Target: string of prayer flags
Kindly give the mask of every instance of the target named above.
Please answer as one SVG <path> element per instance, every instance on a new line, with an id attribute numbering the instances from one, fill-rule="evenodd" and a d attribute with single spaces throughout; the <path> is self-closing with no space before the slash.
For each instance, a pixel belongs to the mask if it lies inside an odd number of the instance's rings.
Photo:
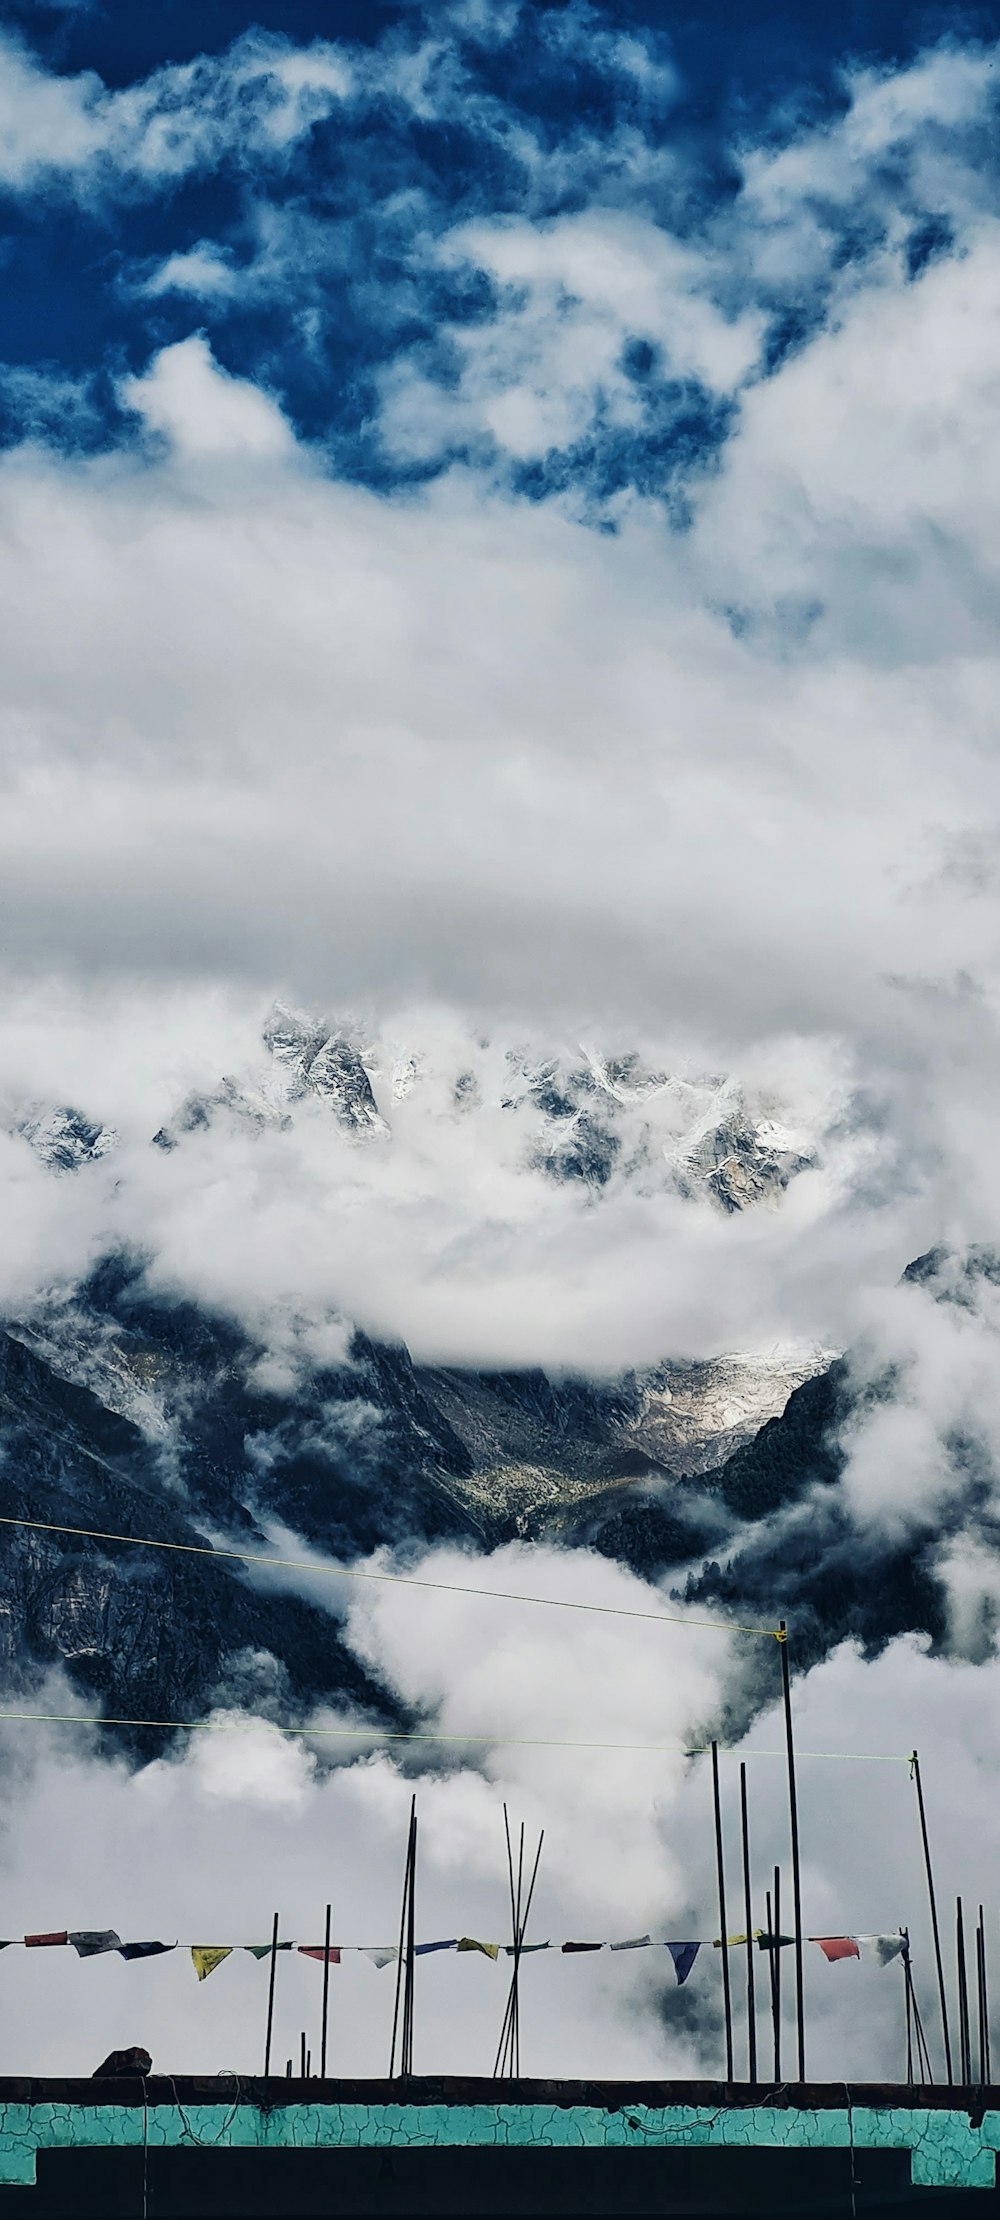
<path id="1" fill-rule="evenodd" d="M 381 1969 L 396 1960 L 398 1954 L 395 1947 L 358 1946 L 361 1954 L 366 1956 L 375 1965 L 377 1969 Z"/>
<path id="2" fill-rule="evenodd" d="M 119 1950 L 121 1946 L 121 1939 L 115 1930 L 106 1931 L 69 1931 L 68 1940 L 81 1958 Z"/>
<path id="3" fill-rule="evenodd" d="M 298 1953 L 321 1963 L 325 1961 L 332 1965 L 339 1965 L 341 1961 L 341 1947 L 332 1945 L 328 1950 L 324 1945 L 312 1946 L 298 1945 Z"/>
<path id="4" fill-rule="evenodd" d="M 562 1944 L 561 1949 L 563 1954 L 571 1954 L 591 1952 L 603 1949 L 604 1944 L 600 1942 L 579 1942 L 569 1941 Z"/>
<path id="5" fill-rule="evenodd" d="M 67 1930 L 58 1932 L 26 1934 L 23 1939 L 25 1947 L 43 1947 L 66 1946 L 68 1939 Z"/>
<path id="6" fill-rule="evenodd" d="M 293 1941 L 279 1941 L 276 1946 L 271 1943 L 242 1946 L 245 1951 L 255 1957 L 259 1961 L 271 1957 L 273 1949 L 282 1952 L 289 1952 L 295 1947 Z"/>
<path id="7" fill-rule="evenodd" d="M 459 1952 L 478 1952 L 495 1961 L 499 1953 L 499 1947 L 496 1943 L 485 1942 L 469 1937 L 461 1937 L 455 1946 Z"/>
<path id="8" fill-rule="evenodd" d="M 678 1986 L 683 1985 L 691 1972 L 701 1946 L 699 1940 L 685 1942 L 668 1942 L 666 1946 L 673 1960 Z"/>
<path id="9" fill-rule="evenodd" d="M 808 1938 L 817 1944 L 826 1959 L 831 1963 L 844 1959 L 861 1957 L 856 1939 L 849 1936 L 836 1936 L 818 1937 Z"/>
<path id="10" fill-rule="evenodd" d="M 190 1946 L 191 1958 L 199 1982 L 204 1981 L 232 1952 L 232 1946 Z"/>
<path id="11" fill-rule="evenodd" d="M 650 1946 L 651 1937 L 647 1934 L 639 1937 L 611 1943 L 610 1948 L 612 1952 L 619 1952 L 642 1948 Z"/>
<path id="12" fill-rule="evenodd" d="M 118 1945 L 118 1954 L 127 1961 L 150 1958 L 170 1952 L 179 1946 L 175 1943 L 168 1943 L 157 1940 L 148 1940 Z"/>
<path id="13" fill-rule="evenodd" d="M 415 1955 L 427 1955 L 445 1950 L 458 1949 L 476 1949 L 486 1947 L 473 1942 L 467 1938 L 460 1942 L 455 1938 L 415 1945 Z"/>

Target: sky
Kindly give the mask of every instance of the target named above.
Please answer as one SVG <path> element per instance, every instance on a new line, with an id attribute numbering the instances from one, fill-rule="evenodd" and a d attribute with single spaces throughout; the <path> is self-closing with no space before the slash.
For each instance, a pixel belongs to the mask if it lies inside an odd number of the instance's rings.
<path id="1" fill-rule="evenodd" d="M 914 1255 L 1000 1240 L 996 679 L 1000 10 L 975 7 L 585 4 L 111 4 L 13 0 L 0 25 L 0 812 L 3 1309 L 18 1316 L 116 1244 L 143 1251 L 152 1284 L 235 1314 L 275 1346 L 355 1320 L 433 1360 L 612 1372 L 669 1355 L 862 1345 L 910 1384 L 890 1416 L 859 1423 L 845 1487 L 857 1529 L 935 1530 L 955 1496 L 949 1441 L 998 1442 L 992 1307 L 958 1315 L 897 1287 Z M 799 1135 L 808 1162 L 779 1206 L 733 1221 L 621 1168 L 598 1197 L 545 1178 L 529 1106 L 501 1113 L 510 1063 L 629 1054 L 692 1091 L 721 1074 L 758 1118 Z M 53 1748 L 37 1766 L 5 1855 L 21 1903 L 64 1798 L 78 1804 L 96 1870 L 108 1814 L 156 1812 L 162 1853 L 211 1814 L 234 1845 L 272 1791 L 270 1861 L 302 1812 L 324 1813 L 392 1897 L 378 1814 L 398 1811 L 406 1783 L 383 1762 L 325 1776 L 253 1744 L 221 1784 L 196 1752 L 150 1782 Z M 260 1081 L 260 1024 L 278 996 L 364 1043 L 392 1136 L 361 1150 L 306 1112 L 260 1137 L 226 1116 L 169 1155 L 148 1142 L 193 1091 Z M 991 1766 L 969 1687 L 996 1670 L 978 1604 L 996 1592 L 991 1542 L 947 1543 L 958 1647 L 948 1662 L 902 1643 L 868 1666 L 844 1653 L 808 1678 L 804 1706 L 840 1686 L 906 1745 L 919 1707 L 985 1811 Z M 551 1915 L 605 1916 L 626 1837 L 637 1843 L 627 1912 L 703 1918 L 694 1785 L 668 1785 L 658 1821 L 642 1779 L 594 1791 L 598 1881 L 554 1853 Z M 52 1180 L 19 1130 L 29 1114 L 65 1102 L 117 1130 L 118 1150 L 71 1180 Z M 486 1917 L 500 1773 L 428 1783 L 428 1798 L 461 1803 Z M 682 2057 L 690 2032 L 631 1990 L 608 2055 Z M 661 1733 L 683 1735 L 724 1700 L 732 1665 L 678 1672 Z M 452 1626 L 421 1697 L 458 1702 L 479 1630 Z M 389 1618 L 357 1631 L 405 1686 L 415 1651 Z M 513 1632 L 490 1683 L 556 1674 Z M 461 1124 L 453 1087 L 474 1070 L 483 1106 Z M 319 1857 L 302 1865 L 302 1915 L 324 1896 Z M 818 1862 L 812 1899 L 831 1918 L 835 1881 Z M 614 1680 L 633 1709 L 644 1679 L 636 1659 Z M 843 1897 L 864 1894 L 842 1832 Z M 577 1788 L 562 1786 L 563 1833 L 578 1827 Z M 571 2022 L 551 2004 L 549 2062 Z"/>

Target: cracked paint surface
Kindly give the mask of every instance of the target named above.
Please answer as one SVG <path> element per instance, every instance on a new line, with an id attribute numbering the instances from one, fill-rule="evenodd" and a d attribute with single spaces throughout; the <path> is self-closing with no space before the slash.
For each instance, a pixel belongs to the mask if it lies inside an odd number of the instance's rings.
<path id="1" fill-rule="evenodd" d="M 428 2104 L 284 2103 L 267 2108 L 248 2102 L 200 2104 L 95 2105 L 42 2102 L 0 2104 L 0 2186 L 32 2186 L 38 2149 L 169 2147 L 252 2149 L 418 2148 L 460 2146 L 639 2148 L 744 2148 L 758 2150 L 909 2149 L 913 2185 L 923 2187 L 992 2188 L 1000 2139 L 1000 2112 L 987 2112 L 975 2127 L 967 2111 L 855 2106 L 826 2110 L 758 2105 L 742 2108 L 624 2105 L 621 2109 L 533 2104 Z"/>

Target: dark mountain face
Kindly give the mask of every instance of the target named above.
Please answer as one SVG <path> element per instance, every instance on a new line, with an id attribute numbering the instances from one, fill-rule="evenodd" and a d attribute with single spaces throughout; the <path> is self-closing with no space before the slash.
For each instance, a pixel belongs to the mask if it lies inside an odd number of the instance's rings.
<path id="1" fill-rule="evenodd" d="M 61 1662 L 79 1690 L 108 1715 L 128 1719 L 197 1719 L 211 1703 L 239 1690 L 278 1716 L 297 1717 L 305 1704 L 325 1697 L 353 1702 L 364 1716 L 395 1720 L 397 1707 L 342 1643 L 331 1615 L 298 1597 L 256 1591 L 236 1568 L 172 1551 L 133 1550 L 110 1542 L 13 1526 L 0 1528 L 0 1658 L 8 1690 L 28 1689 L 46 1667 Z M 0 1509 L 4 1516 L 199 1545 L 205 1538 L 164 1483 L 140 1429 L 58 1374 L 23 1342 L 5 1333 L 0 1336 L 0 1404 L 5 1452 L 0 1474 Z M 147 1754 L 164 1739 L 149 1733 L 124 1736 Z M 240 1526 L 254 1532 L 247 1513 L 238 1510 Z"/>
<path id="2" fill-rule="evenodd" d="M 907 1629 L 944 1639 L 946 1616 L 931 1543 L 858 1536 L 842 1487 L 846 1433 L 869 1403 L 893 1396 L 893 1378 L 859 1381 L 841 1360 L 795 1389 L 782 1409 L 713 1466 L 689 1423 L 699 1395 L 723 1446 L 732 1438 L 713 1405 L 717 1367 L 670 1367 L 604 1384 L 529 1371 L 492 1373 L 414 1366 L 406 1351 L 354 1334 L 342 1362 L 307 1366 L 277 1379 L 266 1353 L 232 1322 L 150 1292 L 139 1263 L 109 1259 L 71 1299 L 0 1335 L 0 1511 L 10 1517 L 265 1552 L 276 1527 L 346 1564 L 386 1544 L 402 1556 L 443 1541 L 480 1553 L 516 1537 L 589 1548 L 660 1581 L 693 1605 L 764 1623 L 789 1618 L 799 1667 L 851 1636 L 871 1651 Z M 0 1658 L 11 1689 L 27 1688 L 54 1662 L 109 1716 L 196 1719 L 215 1701 L 248 1701 L 277 1718 L 298 1718 L 316 1700 L 346 1701 L 368 1720 L 396 1719 L 399 1709 L 340 1639 L 335 1615 L 298 1596 L 260 1587 L 240 1565 L 16 1527 L 0 1528 Z M 912 1269 L 945 1300 L 964 1301 L 965 1278 L 926 1258 Z M 686 1442 L 693 1446 L 695 1470 L 677 1469 Z"/>

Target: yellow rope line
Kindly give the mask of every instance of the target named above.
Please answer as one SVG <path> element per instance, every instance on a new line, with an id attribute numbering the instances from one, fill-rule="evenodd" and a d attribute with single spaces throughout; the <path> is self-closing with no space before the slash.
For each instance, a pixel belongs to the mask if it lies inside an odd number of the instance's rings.
<path id="1" fill-rule="evenodd" d="M 140 1719 L 95 1715 L 0 1711 L 0 1723 L 47 1723 L 185 1731 L 264 1731 L 312 1738 L 366 1740 L 389 1743 L 420 1742 L 434 1744 L 573 1749 L 591 1751 L 681 1755 L 687 1757 L 708 1753 L 712 1745 L 698 1746 L 517 1737 L 502 1734 L 444 1733 L 433 1730 L 386 1730 L 376 1726 L 330 1727 L 296 1723 L 288 1725 L 258 1718 L 212 1718 L 195 1721 Z M 796 1757 L 875 1762 L 911 1762 L 907 1754 L 796 1751 Z M 739 1751 L 742 1757 L 785 1758 L 785 1749 L 740 1749 L 740 1745 L 719 1745 L 721 1752 Z"/>
<path id="2" fill-rule="evenodd" d="M 412 1576 L 313 1563 L 309 1561 L 146 1537 L 139 1537 L 0 1514 L 0 1525 L 143 1547 L 152 1547 L 211 1558 L 286 1569 L 335 1578 L 362 1580 L 617 1617 L 762 1636 L 781 1642 L 787 1638 L 781 1629 L 694 1618 L 687 1615 L 640 1611 L 574 1600 L 522 1594 L 457 1583 L 448 1583 Z"/>

